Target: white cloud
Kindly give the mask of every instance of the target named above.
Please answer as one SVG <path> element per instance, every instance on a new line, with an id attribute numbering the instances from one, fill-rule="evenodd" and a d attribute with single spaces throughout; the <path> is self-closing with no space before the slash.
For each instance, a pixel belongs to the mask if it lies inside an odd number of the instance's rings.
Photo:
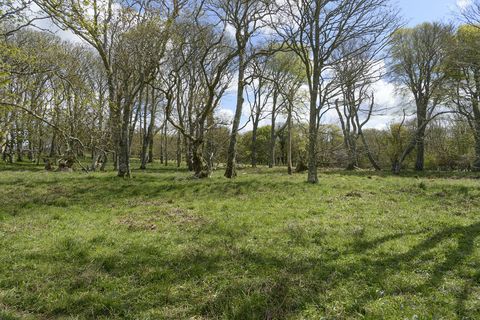
<path id="1" fill-rule="evenodd" d="M 219 108 L 216 112 L 216 117 L 218 117 L 222 123 L 230 123 L 232 122 L 234 117 L 234 113 L 232 110 L 224 108 Z"/>
<path id="2" fill-rule="evenodd" d="M 37 20 L 34 24 L 34 26 L 42 30 L 48 31 L 56 35 L 63 40 L 75 43 L 81 43 L 84 41 L 70 30 L 62 30 L 55 24 L 51 18 L 47 19 L 43 19 Z M 46 17 L 46 14 L 42 11 L 40 7 L 34 3 L 32 3 L 28 14 L 30 18 L 39 17 Z"/>
<path id="3" fill-rule="evenodd" d="M 58 36 L 58 37 L 64 41 L 66 41 L 74 43 L 84 43 L 84 41 L 79 37 L 69 30 L 62 30 L 49 19 L 48 19 L 40 21 L 37 25 L 38 27 L 44 30 L 47 30 Z"/>
<path id="4" fill-rule="evenodd" d="M 373 85 L 372 90 L 375 96 L 375 100 L 376 104 L 383 108 L 391 109 L 398 105 L 401 98 L 395 91 L 395 87 L 393 84 L 382 79 Z"/>
<path id="5" fill-rule="evenodd" d="M 463 10 L 464 9 L 468 7 L 468 6 L 472 4 L 472 0 L 457 0 L 456 3 L 459 8 Z"/>

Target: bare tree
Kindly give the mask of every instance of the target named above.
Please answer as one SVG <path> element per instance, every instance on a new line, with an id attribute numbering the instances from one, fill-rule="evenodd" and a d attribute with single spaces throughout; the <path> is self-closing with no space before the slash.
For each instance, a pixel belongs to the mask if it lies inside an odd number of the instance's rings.
<path id="1" fill-rule="evenodd" d="M 318 183 L 317 168 L 317 137 L 319 125 L 319 117 L 327 107 L 326 103 L 328 99 L 327 94 L 329 90 L 328 73 L 332 66 L 336 63 L 334 53 L 342 44 L 360 38 L 365 45 L 347 54 L 352 56 L 360 53 L 377 41 L 380 36 L 384 34 L 384 30 L 395 28 L 397 21 L 396 14 L 391 2 L 387 0 L 363 0 L 359 1 L 345 0 L 286 0 L 281 2 L 281 13 L 273 25 L 277 32 L 294 52 L 300 57 L 306 72 L 310 98 L 309 109 L 308 183 Z"/>
<path id="2" fill-rule="evenodd" d="M 376 46 L 357 55 L 349 57 L 345 52 L 349 52 L 354 51 L 357 46 L 362 44 L 354 42 L 344 44 L 336 54 L 340 55 L 338 62 L 334 67 L 335 81 L 339 90 L 339 96 L 335 102 L 335 106 L 344 138 L 344 143 L 348 156 L 347 170 L 352 170 L 358 167 L 358 140 L 361 139 L 370 163 L 376 170 L 380 170 L 380 166 L 374 158 L 363 134 L 363 129 L 370 120 L 373 114 L 380 111 L 375 104 L 373 85 L 385 76 L 383 65 L 384 57 L 383 50 L 389 39 L 389 35 L 387 32 L 382 40 L 374 45 Z M 348 57 L 343 59 L 342 56 Z"/>
<path id="3" fill-rule="evenodd" d="M 272 1 L 268 0 L 209 0 L 209 10 L 215 14 L 216 18 L 224 23 L 233 30 L 235 42 L 235 47 L 238 61 L 237 93 L 235 114 L 233 120 L 228 150 L 225 177 L 232 178 L 236 176 L 236 160 L 237 138 L 241 120 L 244 101 L 244 92 L 246 83 L 245 79 L 247 67 L 253 58 L 260 53 L 255 48 L 262 48 L 252 42 L 265 26 L 266 19 L 272 14 Z"/>
<path id="4" fill-rule="evenodd" d="M 209 177 L 211 168 L 208 161 L 204 156 L 205 152 L 204 145 L 209 132 L 217 125 L 213 118 L 214 113 L 232 78 L 232 63 L 237 54 L 236 50 L 232 48 L 223 30 L 218 31 L 211 25 L 198 22 L 194 24 L 185 22 L 177 26 L 178 35 L 176 44 L 180 49 L 171 53 L 170 70 L 167 77 L 162 80 L 163 86 L 158 87 L 164 94 L 167 100 L 166 115 L 168 120 L 188 142 L 188 146 L 191 148 L 192 168 L 196 177 L 200 178 Z M 182 92 L 183 87 L 187 89 Z"/>

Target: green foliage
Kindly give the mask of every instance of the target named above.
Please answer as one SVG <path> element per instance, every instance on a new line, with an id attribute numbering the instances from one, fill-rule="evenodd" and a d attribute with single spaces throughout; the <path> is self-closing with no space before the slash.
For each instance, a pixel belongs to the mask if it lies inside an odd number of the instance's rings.
<path id="1" fill-rule="evenodd" d="M 298 55 L 293 52 L 289 51 L 279 51 L 274 54 L 267 62 L 269 67 L 276 72 L 282 73 L 289 74 L 294 77 L 301 80 L 306 81 L 305 67 Z"/>
<path id="2" fill-rule="evenodd" d="M 478 55 L 478 51 L 480 47 L 480 34 L 479 29 L 473 26 L 465 25 L 459 27 L 454 38 L 454 42 L 451 47 L 448 61 L 448 74 L 452 80 L 456 81 L 456 82 L 465 80 L 469 81 L 471 76 L 480 69 L 480 59 Z M 451 93 L 455 95 L 455 92 Z"/>
<path id="3" fill-rule="evenodd" d="M 389 128 L 389 134 L 387 138 L 387 148 L 386 152 L 393 163 L 396 159 L 399 159 L 406 146 L 409 142 L 409 137 L 411 140 L 412 131 L 402 124 L 398 123 L 392 123 Z"/>
<path id="4" fill-rule="evenodd" d="M 423 23 L 411 28 L 403 28 L 398 30 L 393 34 L 390 51 L 390 61 L 389 66 L 396 81 L 403 84 L 414 94 L 418 94 L 423 90 L 425 94 L 436 96 L 441 96 L 443 91 L 443 82 L 448 62 L 449 51 L 453 44 L 453 31 L 451 26 L 440 23 Z"/>
<path id="5" fill-rule="evenodd" d="M 264 126 L 257 129 L 257 139 L 256 143 L 257 149 L 257 160 L 259 164 L 269 164 L 269 154 L 270 136 L 271 126 Z M 253 133 L 250 131 L 240 136 L 239 147 L 239 162 L 244 163 L 250 163 L 252 154 L 252 137 Z M 281 152 L 278 149 L 277 152 Z"/>

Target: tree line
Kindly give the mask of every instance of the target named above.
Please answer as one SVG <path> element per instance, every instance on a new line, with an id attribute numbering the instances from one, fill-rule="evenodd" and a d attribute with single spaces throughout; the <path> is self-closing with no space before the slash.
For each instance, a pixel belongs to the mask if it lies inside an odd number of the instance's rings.
<path id="1" fill-rule="evenodd" d="M 142 170 L 157 157 L 163 162 L 185 163 L 197 178 L 207 177 L 223 164 L 227 178 L 235 177 L 238 165 L 285 165 L 290 173 L 307 170 L 309 183 L 318 183 L 317 169 L 321 166 L 341 166 L 351 170 L 366 166 L 377 170 L 390 169 L 396 174 L 408 166 L 420 171 L 426 168 L 480 170 L 480 57 L 480 1 L 461 11 L 458 26 L 442 23 L 426 23 L 406 28 L 391 0 L 115 0 L 23 0 L 2 2 L 0 6 L 0 143 L 3 161 L 21 161 L 25 158 L 37 162 L 56 163 L 67 170 L 76 164 L 86 171 L 103 170 L 110 160 L 120 177 L 131 177 L 131 157 L 139 157 Z M 401 99 L 393 111 L 378 103 L 378 83 L 388 81 L 394 85 Z M 63 40 L 42 26 L 42 21 L 51 21 L 59 28 L 71 32 L 78 40 L 74 42 Z M 371 122 L 376 116 L 390 114 L 384 129 L 372 129 Z M 227 117 L 221 111 L 228 95 L 232 101 L 233 117 Z M 336 125 L 325 124 L 332 117 L 338 120 Z"/>

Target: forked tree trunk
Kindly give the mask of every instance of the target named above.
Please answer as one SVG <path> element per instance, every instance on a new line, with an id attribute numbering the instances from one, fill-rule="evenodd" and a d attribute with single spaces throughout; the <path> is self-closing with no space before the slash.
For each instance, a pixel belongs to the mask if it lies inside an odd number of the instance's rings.
<path id="1" fill-rule="evenodd" d="M 94 148 L 92 152 L 92 158 L 90 167 L 90 171 L 96 171 L 97 167 L 103 156 L 103 155 Z"/>
<path id="2" fill-rule="evenodd" d="M 393 173 L 399 175 L 402 167 L 402 165 L 403 163 L 409 154 L 415 149 L 416 143 L 416 137 L 412 139 L 412 140 L 408 146 L 403 152 L 400 157 L 394 161 L 392 165 L 392 169 Z"/>

